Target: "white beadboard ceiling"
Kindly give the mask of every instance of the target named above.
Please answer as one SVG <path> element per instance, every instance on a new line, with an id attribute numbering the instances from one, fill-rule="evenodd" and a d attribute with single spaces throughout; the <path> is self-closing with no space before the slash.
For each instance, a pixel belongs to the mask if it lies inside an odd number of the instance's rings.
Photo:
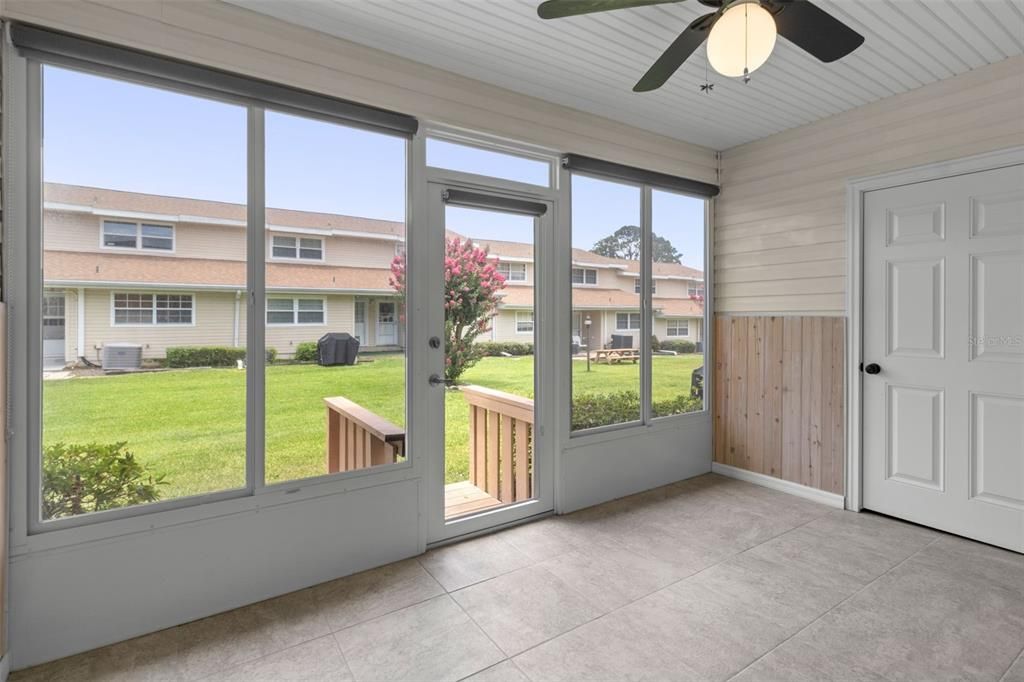
<path id="1" fill-rule="evenodd" d="M 822 64 L 782 38 L 766 65 L 754 73 L 749 85 L 708 72 L 715 87 L 711 96 L 698 91 L 705 78 L 705 59 L 702 47 L 660 91 L 633 94 L 631 87 L 691 20 L 709 10 L 695 0 L 549 21 L 538 19 L 535 9 L 539 0 L 226 0 L 232 4 L 495 85 L 696 144 L 722 150 L 1024 53 L 1024 0 L 814 0 L 817 4 L 865 36 L 865 43 L 851 55 L 833 64 Z"/>

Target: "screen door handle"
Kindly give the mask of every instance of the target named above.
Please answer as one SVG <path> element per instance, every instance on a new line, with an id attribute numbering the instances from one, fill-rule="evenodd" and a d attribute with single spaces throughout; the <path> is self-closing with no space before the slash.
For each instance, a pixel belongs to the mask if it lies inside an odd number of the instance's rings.
<path id="1" fill-rule="evenodd" d="M 445 380 L 436 373 L 431 375 L 428 379 L 429 384 L 434 387 L 439 386 L 445 386 Z"/>

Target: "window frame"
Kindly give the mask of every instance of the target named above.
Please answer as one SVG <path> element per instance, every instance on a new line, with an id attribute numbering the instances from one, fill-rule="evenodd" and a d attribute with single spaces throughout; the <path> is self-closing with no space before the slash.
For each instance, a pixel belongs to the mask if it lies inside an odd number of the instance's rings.
<path id="1" fill-rule="evenodd" d="M 599 277 L 598 274 L 598 268 L 573 265 L 570 273 L 572 286 L 594 287 L 598 286 Z M 586 282 L 588 272 L 594 272 L 594 282 Z M 575 282 L 575 273 L 578 271 L 582 273 L 581 282 Z"/>
<path id="2" fill-rule="evenodd" d="M 246 453 L 246 484 L 242 487 L 42 523 L 34 522 L 27 493 L 33 483 L 32 460 L 17 462 L 12 474 L 13 494 L 12 504 L 20 508 L 14 520 L 13 539 L 34 550 L 58 547 L 221 516 L 265 506 L 312 499 L 325 494 L 359 489 L 414 478 L 414 460 L 375 468 L 267 485 L 263 480 L 261 452 L 264 422 L 247 425 L 247 436 L 254 437 Z M 247 201 L 248 245 L 247 254 L 249 277 L 246 282 L 247 342 L 253 348 L 265 345 L 265 274 L 268 246 L 264 200 L 263 103 L 201 85 L 193 86 L 123 71 L 115 67 L 97 70 L 70 59 L 71 66 L 47 61 L 57 66 L 241 106 L 248 111 L 248 190 Z M 5 173 L 4 181 L 14 186 L 13 195 L 29 199 L 20 206 L 11 201 L 9 222 L 25 231 L 29 256 L 39 255 L 42 246 L 40 218 L 31 207 L 42 204 L 41 159 L 32 144 L 42 138 L 39 123 L 42 61 L 18 57 L 12 61 L 13 78 L 5 78 L 5 86 L 28 95 L 27 116 L 16 111 L 3 121 L 28 135 L 12 135 L 12 153 L 5 158 L 26 158 L 27 173 Z M 30 360 L 19 379 L 12 381 L 16 390 L 20 381 L 30 402 L 27 406 L 14 406 L 14 417 L 28 423 L 28 435 L 15 434 L 16 450 L 35 454 L 35 464 L 40 463 L 39 433 L 33 434 L 31 422 L 42 417 L 39 404 L 41 385 L 33 386 L 33 372 L 42 363 Z M 30 329 L 26 339 L 12 346 L 12 353 L 34 355 L 28 344 L 38 339 L 31 329 L 39 319 L 39 312 L 24 304 L 42 291 L 42 281 L 35 282 L 23 263 L 11 269 L 12 279 L 29 282 L 22 292 L 11 286 L 12 304 L 11 313 L 14 320 L 27 321 Z M 551 188 L 525 187 L 512 182 L 495 183 L 512 192 L 529 192 L 556 200 L 556 224 L 569 218 L 571 172 L 556 162 L 552 164 Z M 405 160 L 408 182 L 405 188 L 410 205 L 422 200 L 418 184 L 426 175 L 422 145 L 425 128 L 415 138 L 407 140 Z M 598 440 L 594 432 L 613 428 L 621 438 L 651 426 L 637 421 L 575 432 L 566 427 L 556 435 L 566 447 L 573 438 L 572 447 L 586 446 Z M 567 305 L 570 301 L 571 249 L 567 239 L 557 238 L 558 262 L 552 266 L 553 290 Z M 263 415 L 258 389 L 251 377 L 264 371 L 263 353 L 251 353 L 247 363 L 247 412 L 252 420 Z M 708 233 L 712 207 L 710 200 L 705 199 L 705 272 L 712 272 Z M 295 113 L 355 127 L 352 122 L 296 106 Z M 436 175 L 472 184 L 480 179 L 453 171 Z M 563 416 L 568 413 L 564 394 L 556 392 L 561 403 L 555 406 Z M 663 417 L 657 421 L 693 418 L 696 413 Z M 706 326 L 705 347 L 710 348 L 710 328 Z M 417 241 L 415 230 L 406 233 L 408 241 Z M 411 226 L 415 211 L 406 216 L 407 230 Z M 568 322 L 556 339 L 569 330 Z M 407 409 L 412 402 L 411 391 L 406 401 Z M 257 279 L 250 275 L 257 271 L 263 272 Z M 154 248 L 148 253 L 167 253 Z M 111 247 L 113 251 L 130 249 Z M 707 292 L 713 291 L 709 280 Z"/>
<path id="3" fill-rule="evenodd" d="M 515 313 L 515 334 L 531 335 L 535 335 L 535 316 L 533 310 L 526 311 L 522 310 L 517 310 Z M 520 327 L 521 324 L 529 324 L 529 330 L 522 330 Z M 528 319 L 521 320 L 519 316 L 528 316 Z"/>
<path id="4" fill-rule="evenodd" d="M 126 328 L 179 327 L 195 327 L 197 314 L 196 295 L 192 292 L 165 291 L 121 290 L 116 289 L 110 291 L 110 327 Z M 149 309 L 151 322 L 117 322 L 117 296 L 149 296 L 150 304 Z M 190 300 L 190 322 L 157 322 L 158 313 L 160 309 L 157 305 L 157 296 L 187 296 Z M 127 310 L 144 310 L 148 308 L 127 308 Z"/>
<path id="5" fill-rule="evenodd" d="M 666 320 L 666 337 L 676 338 L 683 337 L 689 337 L 689 318 L 670 318 Z M 678 333 L 679 325 L 682 324 L 685 328 L 685 333 Z M 676 333 L 672 333 L 673 325 L 676 329 Z"/>
<path id="6" fill-rule="evenodd" d="M 505 282 L 509 284 L 523 284 L 528 282 L 528 274 L 527 263 L 521 262 L 505 261 L 499 259 L 496 265 L 496 270 L 505 278 Z M 513 266 L 517 266 L 521 267 L 522 276 L 521 280 L 512 276 L 512 270 Z M 503 265 L 508 269 L 509 274 L 506 275 L 500 271 Z"/>
<path id="7" fill-rule="evenodd" d="M 276 233 L 271 230 L 268 243 L 268 260 L 273 261 L 281 261 L 297 263 L 324 263 L 326 260 L 326 239 L 322 236 L 315 235 L 287 234 Z M 274 253 L 276 246 L 275 241 L 278 239 L 292 239 L 295 245 L 289 248 L 294 249 L 295 256 L 279 256 Z M 320 254 L 319 258 L 303 258 L 301 255 L 303 248 L 309 249 L 311 247 L 302 247 L 302 240 L 315 240 L 319 242 L 319 250 Z"/>
<path id="8" fill-rule="evenodd" d="M 147 255 L 160 254 L 172 255 L 176 253 L 177 241 L 177 224 L 158 220 L 150 220 L 123 218 L 119 218 L 112 216 L 102 216 L 99 221 L 99 248 L 105 251 L 128 253 L 143 253 Z M 106 244 L 106 223 L 130 224 L 135 226 L 135 246 L 111 246 Z M 145 226 L 170 228 L 171 232 L 171 249 L 164 249 L 143 246 L 144 235 L 142 231 Z M 161 240 L 167 237 L 156 237 Z"/>
<path id="9" fill-rule="evenodd" d="M 637 277 L 634 283 L 634 294 L 640 294 L 642 291 L 641 278 Z M 652 295 L 656 293 L 656 281 L 652 279 L 651 286 L 651 291 Z"/>
<path id="10" fill-rule="evenodd" d="M 620 312 L 616 311 L 615 332 L 627 332 L 642 331 L 643 315 L 639 312 Z M 620 326 L 620 316 L 627 316 L 627 326 L 625 327 Z M 634 315 L 637 323 L 636 326 L 633 326 Z"/>
<path id="11" fill-rule="evenodd" d="M 288 295 L 269 293 L 266 298 L 267 303 L 264 310 L 264 318 L 267 327 L 320 327 L 328 324 L 326 295 L 306 295 L 300 294 Z M 283 311 L 271 311 L 269 303 L 272 300 L 291 300 L 291 322 L 270 322 L 268 317 L 271 312 L 285 312 Z M 322 320 L 318 322 L 299 322 L 299 316 L 300 312 L 311 312 L 300 310 L 300 301 L 320 301 Z"/>
<path id="12" fill-rule="evenodd" d="M 264 448 L 265 407 L 263 403 L 265 355 L 249 352 L 246 364 L 245 482 L 237 487 L 45 521 L 41 516 L 42 417 L 41 298 L 44 287 L 41 270 L 18 264 L 8 270 L 12 279 L 25 284 L 12 296 L 11 315 L 29 329 L 23 344 L 12 345 L 11 353 L 28 359 L 18 380 L 28 400 L 15 408 L 12 418 L 25 424 L 14 441 L 27 456 L 12 469 L 12 481 L 18 481 L 11 503 L 18 509 L 12 520 L 12 538 L 32 549 L 55 548 L 226 515 L 273 505 L 313 499 L 328 493 L 354 490 L 413 478 L 415 455 L 399 462 L 361 470 L 325 474 L 300 481 L 268 482 L 265 477 Z M 18 130 L 11 143 L 25 163 L 15 172 L 3 173 L 4 188 L 22 199 L 16 207 L 9 205 L 5 222 L 17 230 L 30 260 L 43 256 L 42 85 L 44 67 L 73 71 L 241 108 L 246 138 L 246 234 L 247 250 L 245 295 L 247 348 L 265 346 L 265 285 L 268 238 L 265 210 L 265 102 L 208 86 L 185 83 L 118 67 L 100 66 L 71 57 L 58 59 L 22 55 L 5 45 L 5 57 L 11 55 L 11 78 L 4 78 L 4 90 L 25 99 L 24 111 L 4 118 L 5 129 Z M 379 134 L 403 139 L 404 153 L 403 165 L 407 197 L 411 191 L 408 181 L 417 162 L 412 134 L 364 124 L 304 106 L 310 95 L 299 93 L 298 104 L 275 109 L 352 128 L 368 128 Z M 106 252 L 169 254 L 165 249 L 139 249 L 141 227 L 137 227 L 136 248 L 118 247 L 102 248 L 103 226 L 99 217 L 97 249 Z M 110 219 L 115 221 L 165 225 L 162 221 Z M 173 228 L 176 251 L 177 225 L 169 224 Z M 414 403 L 407 394 L 406 411 Z M 197 316 L 193 297 L 193 327 Z M 406 216 L 407 230 L 413 217 Z M 325 325 L 329 315 L 324 305 Z"/>
<path id="13" fill-rule="evenodd" d="M 713 198 L 677 189 L 611 175 L 575 170 L 566 170 L 565 183 L 569 188 L 569 202 L 572 202 L 572 177 L 580 177 L 615 182 L 640 189 L 641 245 L 639 286 L 641 291 L 631 292 L 640 298 L 641 326 L 639 330 L 640 368 L 640 419 L 577 430 L 571 428 L 572 395 L 571 380 L 566 402 L 567 444 L 575 448 L 597 443 L 609 433 L 622 434 L 634 430 L 666 425 L 678 420 L 703 419 L 709 414 L 713 387 L 706 386 L 701 410 L 656 417 L 653 412 L 652 349 L 652 337 L 654 328 L 653 219 L 653 192 L 657 191 L 694 198 L 703 202 L 703 254 L 705 292 L 713 290 L 709 274 L 713 268 L 713 250 L 711 246 L 711 228 L 714 218 Z M 701 352 L 706 366 L 713 362 L 709 307 L 705 304 L 703 308 L 703 347 Z M 637 329 L 618 329 L 618 312 L 616 314 L 614 333 L 637 333 Z M 569 253 L 570 273 L 580 267 L 572 258 L 572 249 L 570 236 Z M 583 285 L 573 282 L 570 288 L 594 285 Z M 571 316 L 568 325 L 570 339 L 572 321 Z M 644 290 L 644 281 L 653 285 Z"/>

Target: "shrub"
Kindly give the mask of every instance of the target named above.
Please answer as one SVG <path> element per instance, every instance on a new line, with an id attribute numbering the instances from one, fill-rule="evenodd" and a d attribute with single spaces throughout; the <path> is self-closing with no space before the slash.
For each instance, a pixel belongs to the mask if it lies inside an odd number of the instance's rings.
<path id="1" fill-rule="evenodd" d="M 573 397 L 571 419 L 573 431 L 612 424 L 638 420 L 640 416 L 640 408 L 639 393 L 635 391 L 623 391 L 614 393 L 602 394 L 585 394 Z"/>
<path id="2" fill-rule="evenodd" d="M 294 360 L 298 362 L 313 362 L 317 361 L 318 353 L 318 349 L 317 342 L 308 341 L 297 344 L 293 357 Z"/>
<path id="3" fill-rule="evenodd" d="M 696 352 L 696 346 L 695 342 L 688 340 L 667 340 L 660 343 L 660 350 L 687 354 Z"/>
<path id="4" fill-rule="evenodd" d="M 444 267 L 445 285 L 445 380 L 450 385 L 455 383 L 464 372 L 475 364 L 483 356 L 475 341 L 483 334 L 491 330 L 491 321 L 499 302 L 498 291 L 505 287 L 505 279 L 497 270 L 498 261 L 489 258 L 487 249 L 477 248 L 471 239 L 446 238 Z M 403 305 L 406 298 L 406 257 L 404 253 L 395 257 L 392 263 L 389 283 L 398 293 Z"/>
<path id="5" fill-rule="evenodd" d="M 475 345 L 479 352 L 485 357 L 504 356 L 502 355 L 521 356 L 532 355 L 534 351 L 533 343 L 525 342 L 478 342 Z"/>
<path id="6" fill-rule="evenodd" d="M 206 346 L 194 346 L 192 347 L 171 347 L 166 349 L 166 356 L 167 366 L 173 368 L 200 367 L 232 367 L 236 365 L 238 360 L 244 360 L 246 356 L 245 348 Z"/>
<path id="7" fill-rule="evenodd" d="M 662 347 L 661 343 L 656 335 L 652 335 L 651 342 L 651 352 L 658 352 Z"/>
<path id="8" fill-rule="evenodd" d="M 278 353 L 277 349 L 273 347 L 266 347 L 266 364 L 272 364 L 276 361 Z"/>
<path id="9" fill-rule="evenodd" d="M 158 486 L 165 484 L 164 476 L 155 474 L 137 461 L 125 442 L 111 444 L 70 444 L 58 443 L 45 448 L 42 466 L 42 502 L 44 519 L 57 518 L 158 501 L 161 495 Z"/>
<path id="10" fill-rule="evenodd" d="M 640 416 L 640 404 L 639 393 L 635 391 L 623 391 L 609 394 L 584 394 L 573 398 L 571 420 L 572 430 L 578 430 L 639 420 Z M 702 410 L 703 405 L 701 400 L 687 395 L 681 395 L 673 399 L 652 403 L 653 416 L 658 417 Z"/>

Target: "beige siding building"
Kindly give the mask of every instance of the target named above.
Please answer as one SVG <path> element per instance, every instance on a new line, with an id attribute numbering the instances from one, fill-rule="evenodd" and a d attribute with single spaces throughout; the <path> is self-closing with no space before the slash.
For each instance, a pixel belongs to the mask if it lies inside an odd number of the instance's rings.
<path id="1" fill-rule="evenodd" d="M 86 362 L 102 365 L 104 345 L 116 343 L 139 344 L 146 360 L 161 360 L 170 346 L 243 346 L 246 338 L 246 238 L 244 205 L 124 192 L 86 187 L 46 184 L 44 211 L 44 357 L 48 369 Z M 266 243 L 266 343 L 283 358 L 291 358 L 300 342 L 315 341 L 326 332 L 347 332 L 359 338 L 365 351 L 398 350 L 406 343 L 399 300 L 389 281 L 391 264 L 404 246 L 404 223 L 314 212 L 268 209 Z M 639 347 L 639 263 L 573 250 L 573 330 L 575 341 L 584 347 L 599 348 L 612 344 L 614 335 L 630 338 L 631 347 Z M 491 329 L 481 340 L 533 342 L 534 271 L 532 245 L 513 242 L 477 241 L 496 261 L 506 283 Z M 654 269 L 654 335 L 661 340 L 703 341 L 703 272 L 677 264 L 657 263 Z"/>

